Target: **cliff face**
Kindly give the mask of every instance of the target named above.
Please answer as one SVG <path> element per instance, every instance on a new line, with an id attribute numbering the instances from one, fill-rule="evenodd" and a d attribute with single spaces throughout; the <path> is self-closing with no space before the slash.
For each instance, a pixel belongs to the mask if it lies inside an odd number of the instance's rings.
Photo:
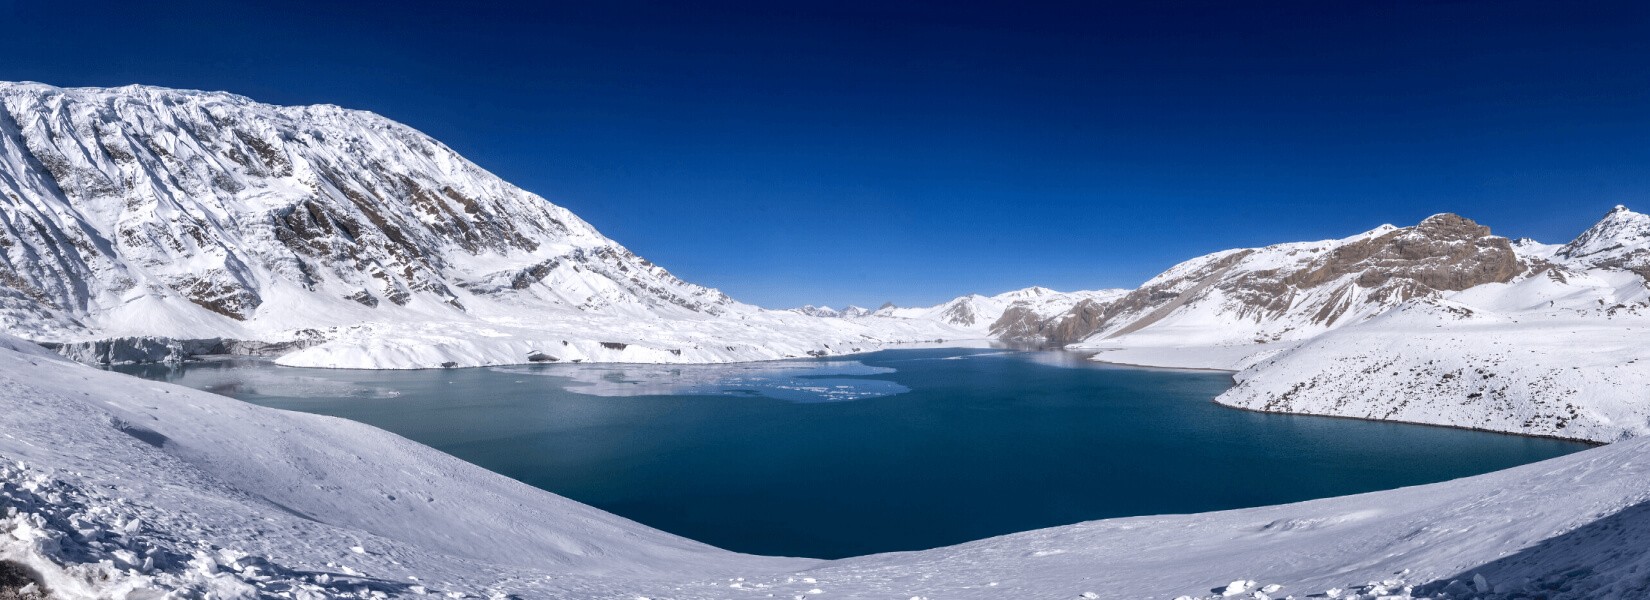
<path id="1" fill-rule="evenodd" d="M 1012 305 L 992 326 L 991 331 L 1001 339 L 1014 341 L 1033 342 L 1057 346 L 1079 341 L 1097 329 L 1105 312 L 1107 304 L 1103 299 L 1084 299 L 1065 311 L 1051 316 L 1025 304 Z"/>

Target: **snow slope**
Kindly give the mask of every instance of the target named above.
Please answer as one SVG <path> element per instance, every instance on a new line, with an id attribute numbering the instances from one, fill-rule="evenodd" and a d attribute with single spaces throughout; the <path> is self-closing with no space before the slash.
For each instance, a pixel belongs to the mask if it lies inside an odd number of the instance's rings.
<path id="1" fill-rule="evenodd" d="M 266 409 L 198 391 L 89 369 L 10 338 L 0 337 L 0 560 L 23 564 L 59 598 L 264 597 L 640 598 L 1138 598 L 1219 597 L 1228 587 L 1248 597 L 1336 593 L 1341 597 L 1511 598 L 1542 589 L 1552 598 L 1637 598 L 1650 589 L 1650 549 L 1639 543 L 1650 531 L 1650 463 L 1642 460 L 1650 439 L 1634 439 L 1507 471 L 1432 485 L 1296 504 L 1206 514 L 1115 519 L 1026 532 L 928 551 L 885 554 L 829 562 L 737 555 L 671 536 L 495 475 L 385 432 L 344 420 Z"/>
<path id="2" fill-rule="evenodd" d="M 1248 409 L 1428 423 L 1604 442 L 1650 433 L 1650 358 L 1650 295 L 1636 273 L 1602 271 L 1572 272 L 1555 271 L 1512 284 L 1496 284 L 1468 290 L 1443 299 L 1411 302 L 1368 322 L 1333 331 L 1248 367 L 1236 376 L 1239 384 L 1218 398 L 1219 403 Z"/>
<path id="3" fill-rule="evenodd" d="M 293 364 L 396 368 L 527 362 L 525 349 L 559 354 L 545 344 L 580 346 L 567 359 L 703 361 L 751 360 L 967 335 L 957 328 L 929 323 L 834 323 L 737 303 L 719 291 L 687 283 L 612 241 L 568 211 L 492 175 L 421 133 L 374 114 L 328 106 L 275 107 L 230 94 L 143 87 L 65 89 L 30 83 L 0 83 L 0 328 L 29 339 L 64 342 L 128 336 L 326 342 L 325 348 L 287 358 Z M 604 342 L 648 349 L 621 356 L 592 350 Z M 374 346 L 352 331 L 384 332 L 387 340 Z M 493 331 L 456 342 L 446 334 L 469 329 Z"/>
<path id="4" fill-rule="evenodd" d="M 0 557 L 24 550 L 65 560 L 83 556 L 114 561 L 82 572 L 82 577 L 109 576 L 117 583 L 51 581 L 54 590 L 139 583 L 161 573 L 170 584 L 221 590 L 311 592 L 310 597 L 348 596 L 360 589 L 406 593 L 416 584 L 432 591 L 477 590 L 503 582 L 528 590 L 554 576 L 699 576 L 732 568 L 806 567 L 809 562 L 741 557 L 652 530 L 494 474 L 386 432 L 344 420 L 265 409 L 234 400 L 82 367 L 11 338 L 0 339 L 0 452 L 10 465 L 5 482 L 8 506 L 40 516 L 12 516 L 0 528 Z M 51 573 L 52 566 L 35 561 L 35 569 Z"/>

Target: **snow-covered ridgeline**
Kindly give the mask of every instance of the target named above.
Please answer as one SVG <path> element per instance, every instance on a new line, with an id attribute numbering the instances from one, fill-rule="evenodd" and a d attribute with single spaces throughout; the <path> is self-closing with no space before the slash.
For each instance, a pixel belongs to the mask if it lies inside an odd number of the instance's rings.
<path id="1" fill-rule="evenodd" d="M 934 321 L 832 322 L 738 303 L 721 292 L 686 282 L 624 248 L 566 210 L 494 176 L 422 133 L 374 114 L 328 106 L 275 107 L 230 94 L 143 87 L 63 89 L 29 82 L 0 84 L 0 328 L 30 339 L 59 342 L 124 337 L 327 342 L 319 349 L 287 359 L 295 364 L 396 368 L 528 362 L 526 349 L 588 360 L 728 361 L 847 352 L 846 348 L 978 336 Z M 374 345 L 351 331 L 387 331 L 393 338 Z M 617 354 L 598 350 L 603 343 L 650 349 Z M 542 346 L 564 342 L 581 348 L 563 351 Z M 470 329 L 493 334 L 441 336 Z"/>
<path id="2" fill-rule="evenodd" d="M 1634 439 L 1507 471 L 1433 485 L 1288 505 L 1204 514 L 1113 519 L 1014 534 L 951 547 L 827 562 L 737 555 L 677 538 L 498 476 L 388 433 L 345 420 L 266 409 L 195 390 L 89 369 L 14 339 L 0 337 L 0 560 L 23 564 L 59 598 L 149 598 L 164 593 L 216 598 L 451 597 L 705 598 L 1137 598 L 1218 597 L 1236 580 L 1245 597 L 1304 597 L 1339 589 L 1342 597 L 1511 598 L 1531 590 L 1563 590 L 1552 598 L 1635 597 L 1650 587 L 1650 550 L 1637 542 L 1650 532 L 1650 464 L 1642 460 L 1650 439 Z"/>
<path id="3" fill-rule="evenodd" d="M 934 321 L 1002 339 L 1023 339 L 1037 333 L 1024 331 L 1026 322 L 1037 324 L 1072 310 L 1079 305 L 1111 302 L 1125 295 L 1129 290 L 1116 289 L 1086 290 L 1062 292 L 1039 286 L 1034 286 L 989 296 L 978 294 L 964 295 L 932 307 L 899 307 L 889 303 L 872 312 L 853 307 L 828 315 L 854 318 L 870 316 L 895 318 L 919 321 Z M 796 310 L 806 313 L 824 314 L 822 310 L 811 306 Z"/>
<path id="4" fill-rule="evenodd" d="M 1412 299 L 1427 298 L 1484 284 L 1511 281 L 1543 268 L 1540 263 L 1521 257 L 1508 239 L 1491 235 L 1489 229 L 1460 216 L 1445 214 L 1431 216 L 1415 226 L 1401 228 L 1385 225 L 1347 238 L 1223 251 L 1191 259 L 1174 266 L 1103 309 L 1073 347 L 1098 348 L 1137 346 L 1210 346 L 1296 342 L 1330 330 L 1363 321 Z"/>

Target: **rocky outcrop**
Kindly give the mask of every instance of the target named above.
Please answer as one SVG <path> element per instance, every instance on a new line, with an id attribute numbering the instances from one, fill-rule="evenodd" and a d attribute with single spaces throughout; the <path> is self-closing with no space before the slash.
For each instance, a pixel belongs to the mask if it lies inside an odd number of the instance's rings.
<path id="1" fill-rule="evenodd" d="M 1046 317 L 1040 314 L 1023 304 L 1016 303 L 1005 310 L 1001 317 L 991 325 L 990 332 L 1000 339 L 1015 341 L 1042 341 L 1045 337 L 1042 332 L 1042 325 Z"/>
<path id="2" fill-rule="evenodd" d="M 1093 300 L 1085 300 L 1067 312 L 1042 322 L 1038 334 L 1049 343 L 1055 345 L 1064 345 L 1079 341 L 1098 328 L 1103 320 L 1107 304 Z"/>
<path id="3" fill-rule="evenodd" d="M 1383 227 L 1342 240 L 1288 244 L 1216 253 L 1179 264 L 1116 301 L 1100 306 L 1079 306 L 1036 327 L 1045 338 L 1063 342 L 1115 338 L 1172 326 L 1179 336 L 1198 341 L 1220 343 L 1263 342 L 1305 338 L 1325 330 L 1370 317 L 1405 301 L 1490 283 L 1505 283 L 1543 266 L 1520 256 L 1509 240 L 1462 216 L 1441 213 L 1408 228 Z"/>
<path id="4" fill-rule="evenodd" d="M 1107 303 L 1093 298 L 1082 300 L 1067 310 L 1051 317 L 1028 303 L 1018 303 L 1011 305 L 991 327 L 990 332 L 998 338 L 1007 341 L 1053 346 L 1061 346 L 1080 340 L 1097 327 L 1105 312 Z"/>
<path id="5" fill-rule="evenodd" d="M 1354 274 L 1353 284 L 1366 288 L 1380 288 L 1397 282 L 1398 293 L 1414 296 L 1429 291 L 1456 291 L 1487 283 L 1503 283 L 1524 272 L 1526 265 L 1522 264 L 1508 239 L 1491 235 L 1489 228 L 1455 214 L 1442 214 L 1427 218 L 1416 226 L 1341 245 L 1307 267 L 1288 274 L 1279 283 L 1292 288 L 1311 288 Z"/>

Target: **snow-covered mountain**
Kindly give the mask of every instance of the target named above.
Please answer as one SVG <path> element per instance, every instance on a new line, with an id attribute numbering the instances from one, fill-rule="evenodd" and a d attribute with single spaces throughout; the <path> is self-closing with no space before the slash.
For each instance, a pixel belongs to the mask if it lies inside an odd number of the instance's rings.
<path id="1" fill-rule="evenodd" d="M 990 325 L 989 333 L 1001 339 L 1014 341 L 1061 344 L 1071 340 L 1065 333 L 1074 328 L 1082 329 L 1087 316 L 1126 296 L 1130 291 L 1118 288 L 1066 293 L 1023 294 L 1013 300 Z M 1030 288 L 1034 290 L 1046 290 L 1046 288 Z"/>
<path id="2" fill-rule="evenodd" d="M 855 318 L 869 316 L 873 314 L 871 310 L 861 307 L 849 305 L 839 311 L 828 306 L 805 305 L 805 306 L 791 310 L 797 313 L 810 316 L 825 318 Z"/>
<path id="3" fill-rule="evenodd" d="M 66 341 L 127 336 L 331 341 L 331 349 L 292 358 L 296 365 L 428 366 L 520 361 L 533 352 L 564 359 L 700 361 L 740 360 L 847 351 L 849 346 L 954 337 L 966 333 L 918 322 L 867 326 L 825 322 L 739 304 L 719 291 L 685 282 L 604 236 L 569 211 L 499 179 L 422 133 L 374 114 L 328 106 L 275 107 L 230 94 L 142 87 L 66 89 L 31 83 L 0 83 L 0 298 L 0 327 L 35 340 Z M 450 337 L 455 331 L 477 331 L 473 339 L 515 342 L 488 344 Z M 652 352 L 616 353 L 634 344 Z"/>
<path id="4" fill-rule="evenodd" d="M 1553 255 L 1555 259 L 1573 267 L 1584 268 L 1597 267 L 1628 270 L 1650 280 L 1650 215 L 1633 212 L 1626 207 L 1618 205 L 1596 224 L 1569 243 L 1556 250 Z"/>
<path id="5" fill-rule="evenodd" d="M 1643 343 L 1650 321 L 1650 218 L 1619 206 L 1572 242 L 1556 247 L 1529 243 L 1530 261 L 1554 260 L 1530 275 L 1407 303 L 1367 322 L 1334 331 L 1256 361 L 1237 375 L 1240 384 L 1219 397 L 1221 403 L 1249 409 L 1409 421 L 1599 441 L 1650 434 L 1650 404 L 1643 393 L 1650 388 L 1650 347 Z"/>
<path id="6" fill-rule="evenodd" d="M 464 313 L 474 297 L 506 304 L 534 304 L 597 310 L 630 308 L 718 314 L 733 302 L 721 292 L 685 283 L 611 241 L 572 214 L 487 173 L 426 136 L 374 114 L 328 106 L 274 107 L 233 95 L 139 87 L 67 90 L 32 84 L 0 84 L 5 115 L 0 118 L 0 200 L 6 208 L 0 243 L 5 249 L 2 275 L 17 293 L 58 317 L 52 323 L 67 329 L 201 336 L 316 325 L 330 313 Z"/>
<path id="7" fill-rule="evenodd" d="M 990 296 L 974 294 L 959 297 L 936 306 L 907 308 L 886 304 L 870 314 L 874 315 L 915 320 L 927 320 L 968 329 L 999 338 L 1019 338 L 1019 322 L 1026 319 L 1039 319 L 1063 313 L 1084 302 L 1108 302 L 1123 295 L 1127 291 L 1114 289 L 1062 292 L 1035 286 Z"/>
<path id="8" fill-rule="evenodd" d="M 1619 206 L 1569 244 L 1511 243 L 1457 217 L 1434 217 L 1411 229 L 1380 229 L 1344 240 L 1219 253 L 1182 264 L 1103 312 L 1097 332 L 1076 347 L 1100 350 L 1097 359 L 1139 364 L 1237 369 L 1238 385 L 1217 398 L 1223 404 L 1248 409 L 1416 422 L 1598 441 L 1650 434 L 1650 405 L 1643 396 L 1650 383 L 1650 347 L 1641 342 L 1650 325 L 1650 296 L 1644 259 L 1650 256 L 1650 218 Z M 1268 255 L 1263 269 L 1247 262 Z"/>
<path id="9" fill-rule="evenodd" d="M 1520 256 L 1506 238 L 1491 235 L 1489 229 L 1455 214 L 1431 216 L 1415 226 L 1399 228 L 1388 225 L 1343 239 L 1279 244 L 1262 248 L 1231 250 L 1206 255 L 1178 264 L 1113 303 L 1066 315 L 1066 323 L 1074 320 L 1087 326 L 1062 332 L 1058 339 L 1089 346 L 1124 337 L 1143 341 L 1158 337 L 1179 344 L 1223 344 L 1291 341 L 1309 338 L 1325 331 L 1370 318 L 1404 302 L 1488 283 L 1506 282 L 1534 271 L 1540 264 Z"/>

